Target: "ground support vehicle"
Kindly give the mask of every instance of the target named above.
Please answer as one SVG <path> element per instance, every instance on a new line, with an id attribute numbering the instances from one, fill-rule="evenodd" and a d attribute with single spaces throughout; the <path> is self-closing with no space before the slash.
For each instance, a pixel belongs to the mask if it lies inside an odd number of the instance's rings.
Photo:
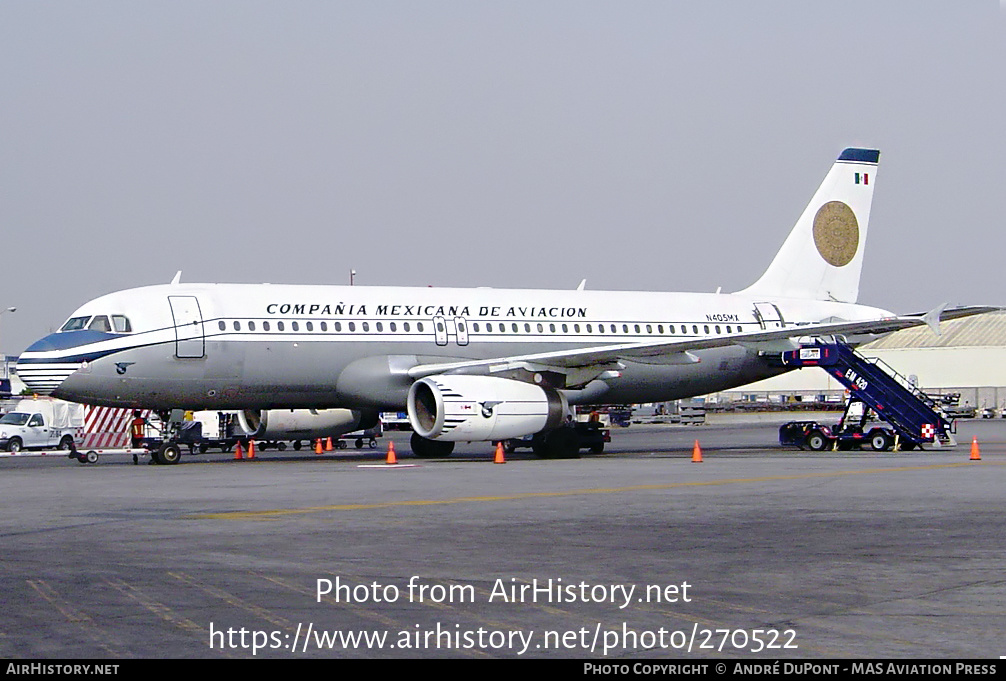
<path id="1" fill-rule="evenodd" d="M 0 449 L 16 454 L 26 449 L 56 449 L 69 450 L 75 443 L 75 438 L 84 426 L 84 405 L 53 399 L 23 399 L 18 402 L 14 410 L 0 417 Z"/>
<path id="2" fill-rule="evenodd" d="M 377 448 L 377 438 L 383 437 L 383 422 L 379 420 L 376 426 L 369 428 L 344 434 L 340 436 L 336 445 L 340 449 L 348 448 L 348 444 L 352 442 L 357 450 L 366 447 L 373 449 Z"/>
<path id="3" fill-rule="evenodd" d="M 564 451 L 575 452 L 572 458 L 579 458 L 579 450 L 586 449 L 593 453 L 602 453 L 606 442 L 611 442 L 610 430 L 604 428 L 602 423 L 597 421 L 575 422 L 572 429 L 562 428 L 550 432 L 509 439 L 503 442 L 504 450 L 509 454 L 522 447 L 530 447 L 537 457 L 548 458 L 547 453 L 549 449 L 547 441 L 549 436 L 559 432 L 563 436 L 573 434 L 578 438 L 577 447 L 564 448 Z"/>
<path id="4" fill-rule="evenodd" d="M 829 449 L 845 450 L 858 449 L 865 445 L 876 451 L 887 451 L 897 444 L 901 450 L 910 450 L 915 448 L 917 443 L 910 440 L 901 442 L 897 431 L 893 428 L 877 425 L 867 428 L 866 423 L 866 410 L 861 418 L 850 416 L 847 408 L 846 415 L 833 427 L 811 420 L 790 422 L 780 426 L 779 435 L 780 444 L 818 451 Z"/>
<path id="5" fill-rule="evenodd" d="M 850 399 L 839 426 L 832 428 L 809 421 L 786 423 L 780 429 L 780 443 L 823 449 L 830 444 L 837 448 L 852 448 L 867 443 L 878 452 L 889 448 L 910 449 L 925 443 L 937 446 L 955 446 L 955 424 L 938 402 L 879 360 L 864 358 L 844 343 L 807 345 L 781 354 L 782 365 L 797 367 L 821 367 L 849 389 Z M 888 424 L 865 430 L 867 417 L 872 412 Z"/>

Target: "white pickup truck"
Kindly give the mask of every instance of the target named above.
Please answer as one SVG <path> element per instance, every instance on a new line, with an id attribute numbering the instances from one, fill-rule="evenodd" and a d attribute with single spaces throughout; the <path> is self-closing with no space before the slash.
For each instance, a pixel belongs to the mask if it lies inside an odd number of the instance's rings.
<path id="1" fill-rule="evenodd" d="M 18 402 L 16 409 L 0 417 L 0 448 L 13 453 L 26 449 L 70 449 L 74 442 L 74 433 L 84 425 L 84 405 L 52 399 L 26 399 Z"/>

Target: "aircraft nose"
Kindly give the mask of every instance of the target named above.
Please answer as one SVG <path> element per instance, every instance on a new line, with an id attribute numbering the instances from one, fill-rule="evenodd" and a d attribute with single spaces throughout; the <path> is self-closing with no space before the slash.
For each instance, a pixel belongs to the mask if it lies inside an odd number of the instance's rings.
<path id="1" fill-rule="evenodd" d="M 15 370 L 18 376 L 33 393 L 44 395 L 51 394 L 68 377 L 83 365 L 81 361 L 74 361 L 66 357 L 67 345 L 64 338 L 58 338 L 69 334 L 52 334 L 35 342 L 21 354 L 15 366 Z"/>

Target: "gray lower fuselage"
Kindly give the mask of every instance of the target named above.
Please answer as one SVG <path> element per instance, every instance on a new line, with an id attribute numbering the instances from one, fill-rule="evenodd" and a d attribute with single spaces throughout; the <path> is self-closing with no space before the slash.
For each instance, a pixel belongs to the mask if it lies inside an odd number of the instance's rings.
<path id="1" fill-rule="evenodd" d="M 403 409 L 411 381 L 407 369 L 420 363 L 494 357 L 535 351 L 535 344 L 471 344 L 462 353 L 434 354 L 439 349 L 431 343 L 418 355 L 416 342 L 293 342 L 289 341 L 261 342 L 216 341 L 206 338 L 204 357 L 177 358 L 173 342 L 127 349 L 92 361 L 66 378 L 53 392 L 54 396 L 95 405 L 165 409 L 351 408 Z M 784 372 L 753 351 L 736 345 L 693 352 L 698 362 L 668 365 L 622 361 L 621 375 L 591 381 L 588 402 L 613 404 L 664 401 L 725 390 Z M 570 391 L 570 402 L 577 403 L 577 391 Z"/>

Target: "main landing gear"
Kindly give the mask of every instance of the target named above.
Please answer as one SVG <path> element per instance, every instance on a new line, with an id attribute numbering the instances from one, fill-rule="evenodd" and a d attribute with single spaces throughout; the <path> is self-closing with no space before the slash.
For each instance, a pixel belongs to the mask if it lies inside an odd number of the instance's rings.
<path id="1" fill-rule="evenodd" d="M 417 458 L 445 458 L 450 456 L 453 451 L 455 443 L 451 441 L 432 440 L 424 438 L 417 433 L 413 433 L 410 442 L 410 446 L 413 453 Z"/>

